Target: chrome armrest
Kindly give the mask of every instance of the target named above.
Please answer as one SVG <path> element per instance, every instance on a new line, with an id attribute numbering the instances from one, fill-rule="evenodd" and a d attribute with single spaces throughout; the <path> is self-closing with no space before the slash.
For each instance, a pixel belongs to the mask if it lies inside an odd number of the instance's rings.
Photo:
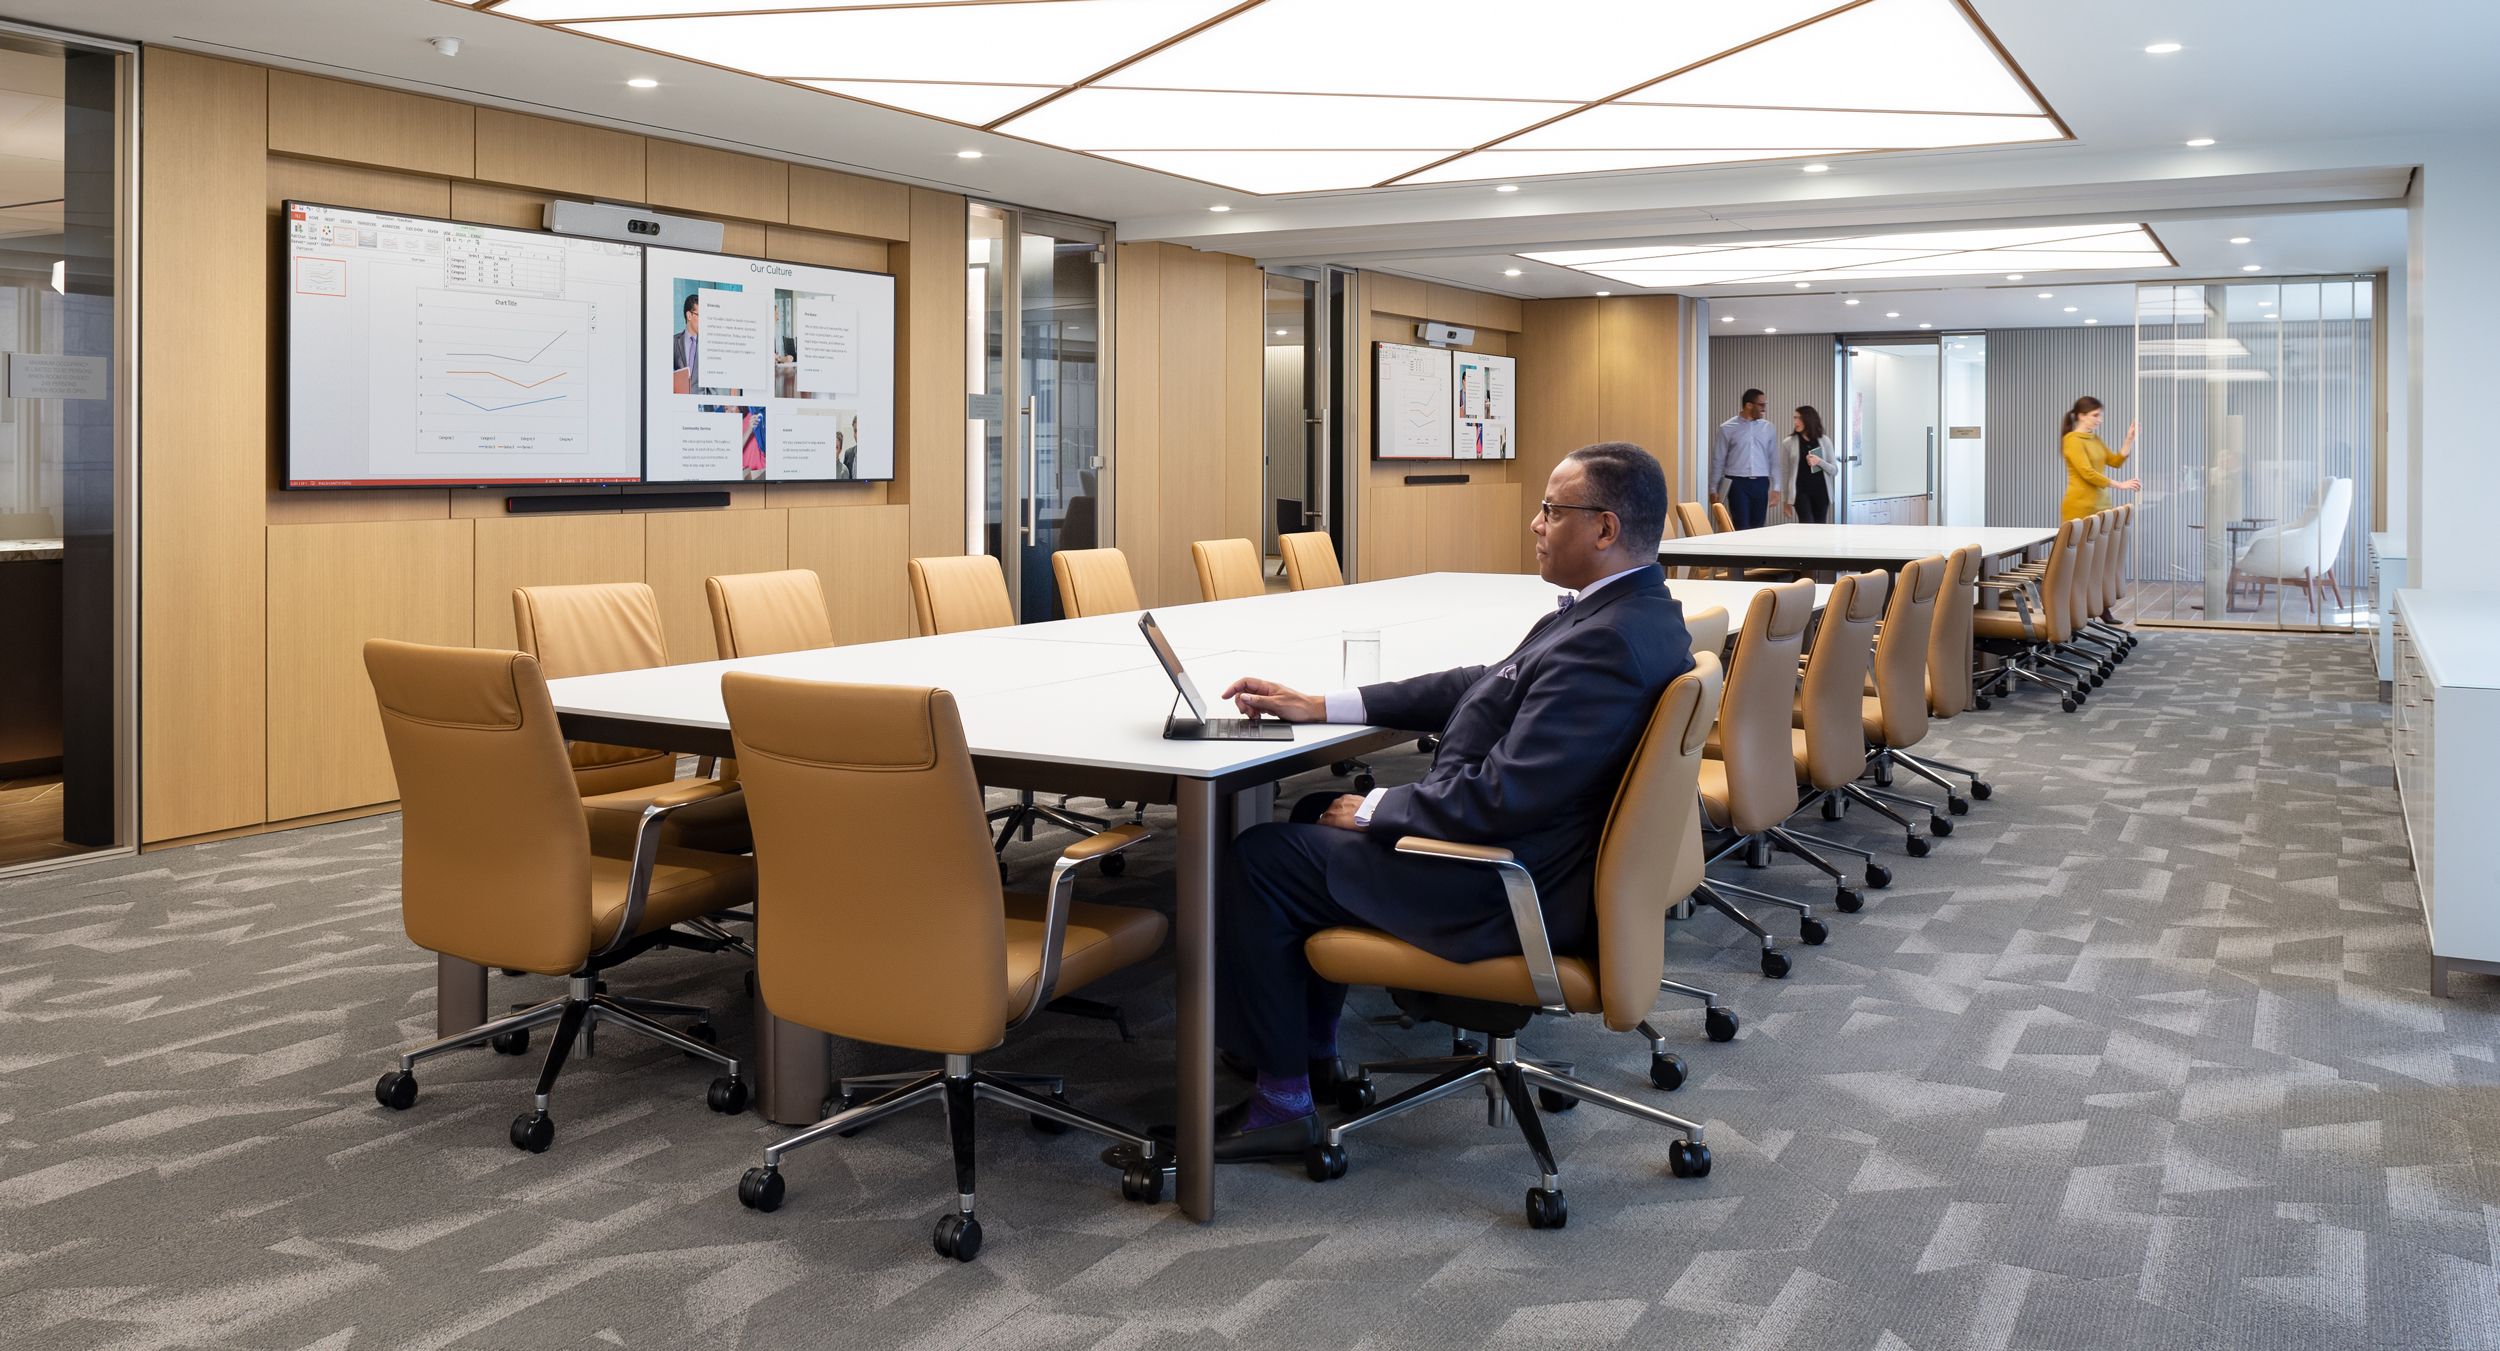
<path id="1" fill-rule="evenodd" d="M 1119 825 L 1071 844 L 1054 864 L 1046 903 L 1045 926 L 1038 976 L 1029 1003 L 1009 1020 L 1007 1027 L 1012 1030 L 1036 1014 L 1054 998 L 1074 884 L 1074 872 L 1081 866 L 1118 854 L 1150 837 L 1150 832 L 1144 827 L 1133 823 Z"/>
<path id="2" fill-rule="evenodd" d="M 1499 873 L 1529 972 L 1532 989 L 1542 1010 L 1567 1013 L 1568 1009 L 1533 878 L 1508 849 L 1441 841 L 1419 836 L 1404 836 L 1396 843 L 1396 852 L 1491 867 Z"/>
<path id="3" fill-rule="evenodd" d="M 2012 583 L 1983 580 L 1977 584 L 1984 589 L 2002 591 L 2012 591 L 2022 622 L 2026 638 L 2037 642 L 2039 635 L 2032 621 L 2031 599 L 2037 592 L 2029 583 Z"/>
<path id="4" fill-rule="evenodd" d="M 637 823 L 625 908 L 609 941 L 591 956 L 595 959 L 613 954 L 635 938 L 646 906 L 665 819 L 680 810 L 741 792 L 740 784 L 700 778 L 656 796 L 646 805 Z"/>

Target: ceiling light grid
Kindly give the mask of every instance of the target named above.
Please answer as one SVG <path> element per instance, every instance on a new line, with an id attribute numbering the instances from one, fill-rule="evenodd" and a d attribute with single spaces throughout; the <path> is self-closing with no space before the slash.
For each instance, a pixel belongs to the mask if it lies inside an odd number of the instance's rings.
<path id="1" fill-rule="evenodd" d="M 1786 283 L 1810 289 L 1813 284 L 2003 273 L 2010 265 L 2049 272 L 2176 267 L 2175 260 L 2147 226 L 2138 223 L 1910 233 L 1717 245 L 1666 245 L 1532 252 L 1520 256 L 1620 282 L 1655 288 L 1745 286 Z"/>
<path id="2" fill-rule="evenodd" d="M 1964 0 L 1753 0 L 1744 6 L 1667 6 L 1652 0 L 1548 0 L 1529 24 L 1504 0 L 1015 0 L 485 0 L 483 11 L 1250 193 L 1276 194 L 1680 167 L 2063 140 L 2072 136 Z"/>

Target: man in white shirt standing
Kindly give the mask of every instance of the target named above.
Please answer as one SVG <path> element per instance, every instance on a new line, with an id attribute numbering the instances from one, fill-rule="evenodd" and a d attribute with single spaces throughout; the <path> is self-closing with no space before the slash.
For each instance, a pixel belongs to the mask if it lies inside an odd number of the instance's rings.
<path id="1" fill-rule="evenodd" d="M 1761 528 L 1770 510 L 1780 506 L 1780 496 L 1771 486 L 1775 465 L 1777 438 L 1769 421 L 1764 416 L 1767 396 L 1760 389 L 1747 389 L 1742 396 L 1740 413 L 1721 424 L 1713 440 L 1709 477 L 1712 499 L 1725 503 L 1736 530 Z"/>

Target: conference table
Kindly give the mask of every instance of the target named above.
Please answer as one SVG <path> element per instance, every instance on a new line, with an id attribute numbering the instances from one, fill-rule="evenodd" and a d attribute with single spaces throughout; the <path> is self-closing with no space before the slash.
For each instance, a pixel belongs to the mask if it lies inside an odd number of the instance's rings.
<path id="1" fill-rule="evenodd" d="M 550 692 L 567 737 L 722 757 L 734 753 L 720 691 L 722 673 L 739 669 L 815 680 L 940 686 L 954 693 L 980 782 L 989 787 L 1174 804 L 1178 817 L 1174 912 L 1177 1091 L 1176 1197 L 1183 1212 L 1203 1222 L 1215 1214 L 1211 1158 L 1217 1069 L 1214 1041 L 1214 905 L 1222 857 L 1234 834 L 1271 818 L 1277 781 L 1415 737 L 1415 729 L 1299 724 L 1291 741 L 1166 741 L 1160 734 L 1176 694 L 1139 632 L 1134 613 L 552 680 Z M 1431 574 L 1332 588 L 1169 607 L 1155 616 L 1193 680 L 1210 700 L 1237 676 L 1260 675 L 1315 693 L 1341 687 L 1343 640 L 1348 631 L 1378 633 L 1382 680 L 1489 662 L 1508 654 L 1538 617 L 1552 612 L 1559 589 L 1531 575 Z M 756 1070 L 759 1110 L 778 1124 L 814 1124 L 828 1092 L 828 1038 L 759 1010 Z M 483 970 L 447 957 L 438 966 L 438 1021 L 447 1032 L 479 1025 L 487 1016 Z M 1687 612 L 1725 606 L 1736 625 L 1763 582 L 1670 581 Z"/>
<path id="2" fill-rule="evenodd" d="M 1981 549 L 1984 570 L 1994 571 L 2002 560 L 2054 540 L 2057 526 L 2019 527 L 1783 523 L 1759 528 L 1661 541 L 1659 557 L 1663 564 L 1723 568 L 1782 568 L 1800 571 L 1897 570 L 1915 559 L 1944 554 L 1975 543 Z"/>

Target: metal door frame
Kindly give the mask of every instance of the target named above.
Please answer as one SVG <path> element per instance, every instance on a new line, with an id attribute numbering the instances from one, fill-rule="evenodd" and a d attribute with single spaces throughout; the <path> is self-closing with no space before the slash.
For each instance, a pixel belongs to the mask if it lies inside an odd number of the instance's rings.
<path id="1" fill-rule="evenodd" d="M 1827 433 L 1838 439 L 1846 425 L 1851 393 L 1849 350 L 1850 346 L 1933 346 L 1936 356 L 1935 398 L 1938 423 L 1930 429 L 1927 462 L 1929 513 L 1932 521 L 1941 521 L 1944 504 L 1943 477 L 1941 473 L 1941 441 L 1944 425 L 1944 340 L 1950 336 L 1985 335 L 1985 330 L 1963 329 L 1954 334 L 1928 330 L 1914 330 L 1904 333 L 1874 332 L 1834 335 L 1836 408 Z M 1848 523 L 1851 478 L 1860 458 L 1855 447 L 1845 446 L 1847 454 L 1834 457 L 1841 470 L 1833 499 L 1835 522 Z"/>
<path id="2" fill-rule="evenodd" d="M 1326 531 L 1334 537 L 1336 467 L 1333 443 L 1333 360 L 1335 345 L 1331 331 L 1328 276 L 1325 268 L 1279 265 L 1262 267 L 1262 337 L 1265 333 L 1266 275 L 1286 277 L 1308 286 L 1305 317 L 1303 448 L 1307 466 L 1304 528 Z M 1269 461 L 1263 358 L 1262 403 L 1262 535 L 1274 530 L 1272 477 Z"/>

